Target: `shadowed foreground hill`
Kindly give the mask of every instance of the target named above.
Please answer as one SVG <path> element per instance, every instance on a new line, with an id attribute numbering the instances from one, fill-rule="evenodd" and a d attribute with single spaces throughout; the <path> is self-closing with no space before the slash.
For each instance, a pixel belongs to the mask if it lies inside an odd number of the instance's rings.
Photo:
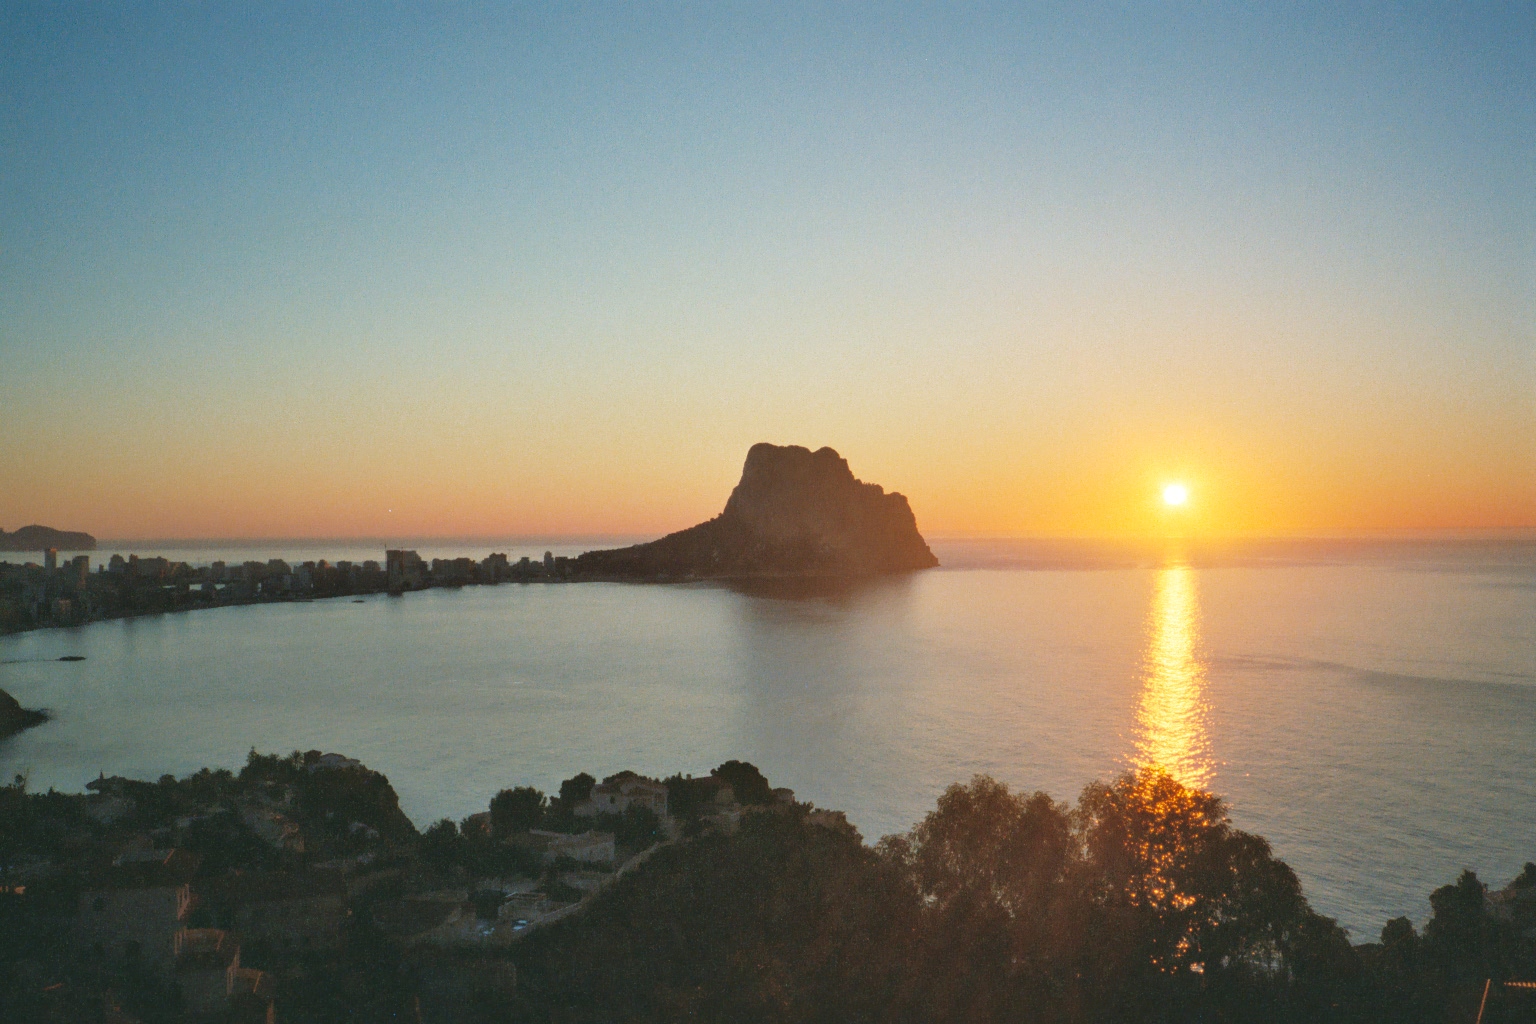
<path id="1" fill-rule="evenodd" d="M 721 577 L 784 574 L 862 576 L 918 570 L 939 564 L 920 534 L 905 496 L 856 479 L 845 460 L 832 449 L 762 444 L 750 448 L 740 480 L 719 517 L 650 543 L 622 549 L 587 552 L 576 560 L 578 575 L 629 578 Z"/>
<path id="2" fill-rule="evenodd" d="M 662 849 L 580 917 L 529 937 L 529 955 L 520 968 L 521 1007 L 533 1020 L 590 1021 L 707 1021 L 892 1020 L 912 979 L 909 958 L 920 922 L 914 890 L 901 872 L 861 844 L 852 829 L 817 827 L 802 813 L 787 811 L 747 815 L 738 834 L 713 833 Z"/>
<path id="3" fill-rule="evenodd" d="M 279 1021 L 578 1024 L 691 1020 L 755 1024 L 917 1022 L 1065 1024 L 1203 1022 L 1471 1024 L 1484 1000 L 1482 1024 L 1536 1020 L 1536 992 L 1503 982 L 1536 981 L 1536 864 L 1492 894 L 1470 871 L 1429 896 L 1433 914 L 1421 934 L 1403 917 L 1386 924 L 1379 943 L 1351 945 L 1341 928 L 1310 910 L 1296 877 L 1261 838 L 1232 828 L 1220 799 L 1151 770 L 1087 788 L 1073 807 L 981 777 L 951 787 L 916 828 L 867 848 L 841 815 L 785 800 L 752 765 L 730 760 L 706 776 L 666 779 L 670 826 L 644 805 L 594 819 L 576 814 L 596 788 L 585 772 L 565 781 L 554 801 L 529 786 L 498 791 L 485 812 L 415 832 L 386 778 L 348 758 L 316 751 L 284 757 L 251 754 L 239 775 L 222 769 L 151 782 L 101 777 L 90 796 L 28 792 L 24 777 L 0 789 L 0 1022 L 133 1020 L 162 1024 L 250 1020 L 228 995 L 224 966 L 205 990 L 175 952 L 173 929 L 234 929 L 242 969 L 267 973 Z M 620 875 L 544 858 L 518 839 L 594 828 L 611 832 Z M 521 933 L 506 885 L 566 906 Z"/>
<path id="4" fill-rule="evenodd" d="M 1015 794 L 988 777 L 952 787 L 917 828 L 870 849 L 841 821 L 792 806 L 746 815 L 735 834 L 716 833 L 667 847 L 596 899 L 588 912 L 532 935 L 516 951 L 520 985 L 512 1019 L 544 1021 L 918 1022 L 1471 1021 L 1485 979 L 1536 977 L 1536 941 L 1485 903 L 1485 888 L 1470 874 L 1432 896 L 1435 916 L 1421 937 L 1403 918 L 1388 924 L 1382 945 L 1352 946 L 1336 923 L 1311 911 L 1294 874 L 1259 837 L 1232 828 L 1219 797 L 1182 787 L 1164 774 L 1146 772 L 1087 788 L 1075 808 L 1041 794 Z M 1495 991 L 1485 1022 L 1533 1019 L 1518 999 Z"/>

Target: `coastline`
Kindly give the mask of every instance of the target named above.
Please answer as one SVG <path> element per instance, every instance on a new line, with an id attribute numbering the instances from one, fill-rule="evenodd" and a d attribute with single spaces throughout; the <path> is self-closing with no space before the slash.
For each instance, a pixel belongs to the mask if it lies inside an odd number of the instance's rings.
<path id="1" fill-rule="evenodd" d="M 382 594 L 400 598 L 411 592 L 480 586 L 599 583 L 642 585 L 717 585 L 749 590 L 792 588 L 805 594 L 834 593 L 885 579 L 903 577 L 922 570 L 854 573 L 849 572 L 765 570 L 749 572 L 624 574 L 579 572 L 574 558 L 561 557 L 513 564 L 494 554 L 483 561 L 433 559 L 436 564 L 408 582 L 371 562 L 359 569 L 346 561 L 332 564 L 323 559 L 267 573 L 252 573 L 247 563 L 240 578 L 211 567 L 169 562 L 144 572 L 80 572 L 68 566 L 61 569 L 0 562 L 0 636 L 53 628 L 69 628 L 98 622 L 219 608 L 365 598 Z"/>

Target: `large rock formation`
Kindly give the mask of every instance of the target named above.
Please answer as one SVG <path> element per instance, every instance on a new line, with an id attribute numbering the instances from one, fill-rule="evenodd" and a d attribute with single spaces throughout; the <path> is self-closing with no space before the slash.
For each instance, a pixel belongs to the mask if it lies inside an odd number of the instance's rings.
<path id="1" fill-rule="evenodd" d="M 87 551 L 96 549 L 96 539 L 88 533 L 63 531 L 39 525 L 24 526 L 10 534 L 0 528 L 0 551 L 19 552 L 43 552 L 50 548 L 66 551 Z"/>
<path id="2" fill-rule="evenodd" d="M 732 577 L 767 575 L 859 576 L 911 571 L 939 564 L 920 534 L 906 497 L 855 479 L 845 459 L 828 446 L 814 452 L 802 447 L 761 443 L 750 448 L 740 480 L 719 517 L 653 542 L 622 549 L 587 552 L 576 560 L 577 575 L 628 578 Z"/>

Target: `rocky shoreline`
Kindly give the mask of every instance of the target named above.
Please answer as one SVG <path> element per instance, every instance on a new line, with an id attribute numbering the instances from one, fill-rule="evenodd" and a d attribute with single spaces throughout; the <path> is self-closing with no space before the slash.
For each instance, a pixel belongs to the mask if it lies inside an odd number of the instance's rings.
<path id="1" fill-rule="evenodd" d="M 8 737 L 24 730 L 44 723 L 49 720 L 49 715 L 43 711 L 23 708 L 16 699 L 4 690 L 0 688 L 0 739 Z"/>

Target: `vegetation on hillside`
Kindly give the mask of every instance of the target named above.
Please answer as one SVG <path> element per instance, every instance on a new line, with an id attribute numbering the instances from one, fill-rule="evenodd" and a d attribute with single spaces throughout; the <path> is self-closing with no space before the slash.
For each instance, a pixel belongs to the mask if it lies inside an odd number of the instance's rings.
<path id="1" fill-rule="evenodd" d="M 706 776 L 667 779 L 671 824 L 637 806 L 620 815 L 575 815 L 594 787 L 590 774 L 566 780 L 553 800 L 529 786 L 501 790 L 484 813 L 415 833 L 386 778 L 335 754 L 252 755 L 239 773 L 217 770 L 151 782 L 99 779 L 91 796 L 28 792 L 24 778 L 0 789 L 0 1020 L 77 1019 L 110 996 L 145 1020 L 181 1020 L 169 981 L 139 964 L 82 960 L 70 937 L 81 886 L 123 852 L 173 846 L 197 854 L 198 880 L 268 872 L 346 872 L 347 916 L 341 946 L 324 953 L 285 952 L 250 941 L 247 960 L 281 975 L 280 1018 L 306 1021 L 410 1019 L 559 1022 L 976 1022 L 1397 1022 L 1433 1024 L 1474 1020 L 1486 984 L 1485 1023 L 1536 1020 L 1536 994 L 1503 989 L 1504 980 L 1536 981 L 1536 863 L 1498 893 L 1469 872 L 1430 895 L 1432 916 L 1420 933 L 1405 917 L 1387 923 L 1378 942 L 1352 944 L 1342 928 L 1311 910 L 1295 875 L 1260 838 L 1233 827 L 1221 800 L 1151 770 L 1088 786 L 1072 806 L 980 776 L 951 788 L 911 831 L 868 846 L 840 814 L 778 799 L 754 765 L 729 761 Z M 495 880 L 519 876 L 579 909 L 496 948 L 424 947 L 399 928 L 418 895 L 461 890 L 475 905 L 472 920 L 496 917 L 504 896 Z M 545 860 L 521 838 L 528 829 L 615 832 L 623 871 L 605 876 L 590 898 L 564 881 L 581 864 Z M 484 986 L 510 958 L 517 967 L 515 986 Z"/>
<path id="2" fill-rule="evenodd" d="M 1492 913 L 1482 884 L 1470 872 L 1432 896 L 1434 916 L 1420 937 L 1405 919 L 1389 923 L 1381 943 L 1354 947 L 1336 923 L 1310 910 L 1296 877 L 1262 839 L 1232 827 L 1220 798 L 1184 787 L 1162 773 L 1147 771 L 1088 787 L 1072 808 L 1041 793 L 1017 794 L 986 776 L 951 787 L 915 829 L 870 848 L 838 820 L 800 806 L 747 814 L 734 834 L 718 831 L 664 849 L 597 899 L 587 913 L 531 936 L 518 952 L 521 1018 L 567 1022 L 704 1020 L 746 1022 L 877 1021 L 1031 1022 L 1144 1021 L 1451 1021 L 1476 1008 L 1485 979 L 1536 978 L 1536 921 Z M 1516 996 L 1494 992 L 1484 1021 L 1526 1019 Z"/>

